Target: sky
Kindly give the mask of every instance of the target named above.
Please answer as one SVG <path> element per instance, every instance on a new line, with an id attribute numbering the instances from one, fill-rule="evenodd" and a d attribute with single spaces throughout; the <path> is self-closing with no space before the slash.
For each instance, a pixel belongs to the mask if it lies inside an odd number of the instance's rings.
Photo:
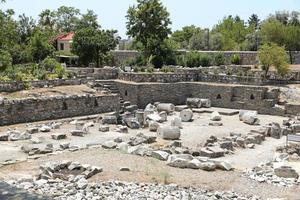
<path id="1" fill-rule="evenodd" d="M 300 11 L 300 0 L 162 0 L 164 5 L 170 13 L 170 17 L 172 22 L 172 30 L 175 31 L 187 25 L 194 25 L 206 28 L 211 28 L 225 16 L 230 15 L 238 15 L 243 19 L 248 19 L 251 14 L 255 13 L 262 19 L 266 18 L 269 14 L 274 13 L 279 10 L 294 11 L 292 10 Z M 122 38 L 127 38 L 126 33 L 126 13 L 129 7 L 135 4 L 137 0 L 7 0 L 7 3 L 0 5 L 0 9 L 14 9 L 17 15 L 24 13 L 28 16 L 32 16 L 36 20 L 40 12 L 45 9 L 49 9 L 54 10 L 61 6 L 70 6 L 78 8 L 83 12 L 89 9 L 93 10 L 98 16 L 101 26 L 106 29 L 116 29 Z"/>

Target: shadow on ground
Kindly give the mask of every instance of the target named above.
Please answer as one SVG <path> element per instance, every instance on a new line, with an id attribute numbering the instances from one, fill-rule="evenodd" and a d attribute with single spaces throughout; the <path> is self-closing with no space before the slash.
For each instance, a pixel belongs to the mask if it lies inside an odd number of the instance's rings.
<path id="1" fill-rule="evenodd" d="M 43 200 L 50 200 L 49 198 L 42 196 L 41 196 L 30 194 L 25 191 L 11 186 L 6 183 L 0 181 L 0 200 Z"/>

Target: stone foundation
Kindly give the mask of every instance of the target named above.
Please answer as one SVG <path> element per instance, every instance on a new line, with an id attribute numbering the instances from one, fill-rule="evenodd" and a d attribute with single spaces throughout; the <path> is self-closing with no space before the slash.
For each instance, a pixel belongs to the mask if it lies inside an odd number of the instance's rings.
<path id="1" fill-rule="evenodd" d="M 281 107 L 274 107 L 278 102 L 279 91 L 275 89 L 273 91 L 267 87 L 257 86 L 236 85 L 222 84 L 217 84 L 198 82 L 189 82 L 167 83 L 139 83 L 123 81 L 115 81 L 118 87 L 122 98 L 129 101 L 134 104 L 137 104 L 140 108 L 144 108 L 148 103 L 163 102 L 173 103 L 178 105 L 186 103 L 186 99 L 190 97 L 197 98 L 206 98 L 210 99 L 213 107 L 219 107 L 237 109 L 245 109 L 256 110 L 262 114 L 285 115 L 285 109 Z"/>
<path id="2" fill-rule="evenodd" d="M 20 123 L 63 118 L 96 114 L 108 112 L 115 111 L 119 110 L 120 105 L 119 100 L 119 95 L 113 94 L 111 95 L 102 96 L 90 95 L 81 95 L 52 97 L 42 98 L 31 98 L 11 100 L 2 100 L 0 103 L 0 125 L 6 125 Z"/>

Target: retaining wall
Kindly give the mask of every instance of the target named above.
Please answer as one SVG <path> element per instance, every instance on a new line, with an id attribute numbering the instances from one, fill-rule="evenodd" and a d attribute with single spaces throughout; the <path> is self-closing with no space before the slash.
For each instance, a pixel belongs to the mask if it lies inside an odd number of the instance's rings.
<path id="1" fill-rule="evenodd" d="M 30 98 L 11 100 L 2 100 L 0 103 L 0 125 L 5 125 L 37 121 L 55 119 L 71 117 L 89 115 L 108 112 L 115 111 L 119 110 L 120 105 L 119 100 L 119 95 L 113 94 L 104 96 L 88 95 L 81 95 L 65 96 L 38 98 Z"/>
<path id="2" fill-rule="evenodd" d="M 256 110 L 260 113 L 264 114 L 281 115 L 285 115 L 285 109 L 280 107 L 275 107 L 275 104 L 278 103 L 279 90 L 275 89 L 269 89 L 268 87 L 224 84 L 217 84 L 198 82 L 189 82 L 167 83 L 138 83 L 118 80 L 116 83 L 123 99 L 130 101 L 134 104 L 137 104 L 140 108 L 144 108 L 148 103 L 161 102 L 166 102 L 173 103 L 178 105 L 185 104 L 187 97 L 208 98 L 212 101 L 212 106 L 218 107 L 238 109 L 249 109 Z"/>

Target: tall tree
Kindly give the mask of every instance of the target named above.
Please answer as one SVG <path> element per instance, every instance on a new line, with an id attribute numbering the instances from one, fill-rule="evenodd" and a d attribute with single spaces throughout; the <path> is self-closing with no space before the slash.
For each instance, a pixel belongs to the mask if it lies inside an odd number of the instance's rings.
<path id="1" fill-rule="evenodd" d="M 164 44 L 168 36 L 171 32 L 170 25 L 171 23 L 167 9 L 165 8 L 159 0 L 137 0 L 137 6 L 133 6 L 128 9 L 126 18 L 128 19 L 126 24 L 127 28 L 127 34 L 141 44 L 142 49 L 141 50 L 145 58 L 149 59 L 150 58 L 152 59 L 152 63 L 157 67 L 162 67 L 163 63 L 165 51 Z"/>
<path id="2" fill-rule="evenodd" d="M 88 27 L 90 28 L 85 28 L 77 30 L 73 39 L 73 46 L 72 50 L 75 54 L 79 56 L 79 60 L 82 64 L 87 65 L 90 63 L 95 62 L 98 68 L 102 65 L 105 58 L 105 57 L 109 51 L 115 48 L 118 42 L 118 39 L 113 36 L 117 32 L 115 31 L 107 31 L 99 29 L 96 29 L 92 27 Z"/>
<path id="3" fill-rule="evenodd" d="M 76 27 L 76 29 L 88 28 L 91 27 L 95 29 L 100 28 L 101 28 L 97 21 L 97 16 L 92 10 L 88 10 L 86 14 L 82 14 L 80 19 L 78 21 Z"/>
<path id="4" fill-rule="evenodd" d="M 33 17 L 28 17 L 24 14 L 20 15 L 19 14 L 18 26 L 18 30 L 21 40 L 22 43 L 26 43 L 28 39 L 29 38 L 30 38 L 32 34 L 35 27 L 35 21 L 31 18 Z"/>
<path id="5" fill-rule="evenodd" d="M 257 14 L 253 14 L 249 17 L 248 22 L 249 27 L 251 27 L 251 26 L 255 28 L 253 29 L 257 30 L 259 27 L 260 23 L 260 19 L 259 19 Z"/>
<path id="6" fill-rule="evenodd" d="M 56 17 L 55 19 L 56 15 L 55 12 L 48 9 L 47 9 L 43 11 L 42 11 L 39 16 L 39 23 L 38 21 L 39 26 L 43 29 L 48 29 L 53 30 L 57 27 L 55 27 L 56 23 Z"/>
<path id="7" fill-rule="evenodd" d="M 57 29 L 61 32 L 68 32 L 75 31 L 78 20 L 79 15 L 80 13 L 79 9 L 77 9 L 73 7 L 61 6 L 62 7 L 58 8 L 56 12 L 55 11 L 56 17 Z"/>

